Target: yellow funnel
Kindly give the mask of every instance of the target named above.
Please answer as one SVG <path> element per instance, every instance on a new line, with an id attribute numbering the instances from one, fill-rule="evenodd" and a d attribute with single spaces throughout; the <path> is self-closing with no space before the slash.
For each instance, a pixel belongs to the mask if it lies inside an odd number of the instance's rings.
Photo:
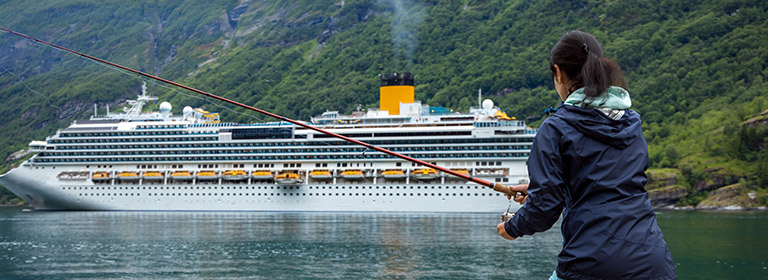
<path id="1" fill-rule="evenodd" d="M 413 103 L 415 93 L 413 75 L 408 72 L 403 73 L 395 73 L 388 75 L 381 75 L 380 100 L 380 110 L 389 112 L 389 115 L 400 115 L 400 103 Z"/>

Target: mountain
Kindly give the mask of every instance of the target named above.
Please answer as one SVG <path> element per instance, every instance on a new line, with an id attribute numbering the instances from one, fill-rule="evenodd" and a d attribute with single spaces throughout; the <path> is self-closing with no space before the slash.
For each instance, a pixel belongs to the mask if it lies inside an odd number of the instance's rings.
<path id="1" fill-rule="evenodd" d="M 635 109 L 643 115 L 645 136 L 649 144 L 653 175 L 649 190 L 672 205 L 699 205 L 719 188 L 737 186 L 735 194 L 745 206 L 768 204 L 768 131 L 764 113 L 768 107 L 768 1 L 417 1 L 413 0 L 261 1 L 150 1 L 144 2 L 80 0 L 33 2 L 13 0 L 0 3 L 0 26 L 283 115 L 305 120 L 326 110 L 352 111 L 359 105 L 365 108 L 378 107 L 378 74 L 396 71 L 412 71 L 416 78 L 416 98 L 429 104 L 463 111 L 476 103 L 478 88 L 509 114 L 538 125 L 544 117 L 544 110 L 559 104 L 547 69 L 551 46 L 567 31 L 577 29 L 593 33 L 604 45 L 605 55 L 617 60 L 626 74 Z M 113 111 L 124 105 L 119 102 L 138 94 L 143 79 L 6 33 L 0 33 L 0 101 L 3 105 L 0 159 L 6 159 L 2 172 L 14 164 L 9 155 L 25 148 L 32 139 L 43 139 L 77 119 L 88 118 L 96 102 L 102 115 L 108 104 Z M 192 93 L 149 82 L 150 92 L 176 105 L 177 110 L 187 104 L 221 112 L 224 121 L 259 122 L 268 118 L 198 97 Z"/>

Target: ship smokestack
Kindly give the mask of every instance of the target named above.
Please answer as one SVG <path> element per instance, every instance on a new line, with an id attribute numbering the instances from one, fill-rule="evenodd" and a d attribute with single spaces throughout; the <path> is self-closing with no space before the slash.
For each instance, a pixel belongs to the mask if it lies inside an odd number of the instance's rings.
<path id="1" fill-rule="evenodd" d="M 400 115 L 400 103 L 414 103 L 414 76 L 411 72 L 395 73 L 390 74 L 381 75 L 380 98 L 380 110 L 389 112 L 389 115 Z"/>

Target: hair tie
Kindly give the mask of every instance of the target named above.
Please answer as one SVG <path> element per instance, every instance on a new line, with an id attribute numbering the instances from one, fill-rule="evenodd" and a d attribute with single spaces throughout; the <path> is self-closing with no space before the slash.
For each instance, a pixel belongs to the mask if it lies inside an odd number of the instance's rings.
<path id="1" fill-rule="evenodd" d="M 589 54 L 589 48 L 587 44 L 585 43 L 583 43 L 582 46 L 586 54 Z"/>

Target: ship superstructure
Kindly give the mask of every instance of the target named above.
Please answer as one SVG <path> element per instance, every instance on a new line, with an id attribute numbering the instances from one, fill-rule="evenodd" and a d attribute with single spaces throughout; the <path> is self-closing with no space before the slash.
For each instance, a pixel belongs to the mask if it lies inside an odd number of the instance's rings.
<path id="1" fill-rule="evenodd" d="M 171 104 L 162 102 L 158 112 L 142 113 L 141 106 L 154 98 L 143 92 L 124 113 L 93 117 L 89 120 L 78 121 L 44 140 L 30 142 L 30 150 L 36 155 L 0 178 L 1 184 L 38 209 L 95 210 L 288 211 L 380 211 L 497 212 L 507 206 L 507 199 L 500 194 L 473 183 L 323 134 L 285 122 L 249 124 L 222 123 L 216 113 L 185 107 L 180 116 L 173 116 Z M 465 113 L 455 113 L 441 107 L 429 107 L 413 100 L 413 76 L 407 73 L 382 76 L 381 108 L 344 115 L 332 110 L 312 119 L 311 124 L 326 130 L 492 182 L 515 184 L 527 181 L 526 161 L 535 132 L 520 121 L 509 117 L 489 100 Z"/>

